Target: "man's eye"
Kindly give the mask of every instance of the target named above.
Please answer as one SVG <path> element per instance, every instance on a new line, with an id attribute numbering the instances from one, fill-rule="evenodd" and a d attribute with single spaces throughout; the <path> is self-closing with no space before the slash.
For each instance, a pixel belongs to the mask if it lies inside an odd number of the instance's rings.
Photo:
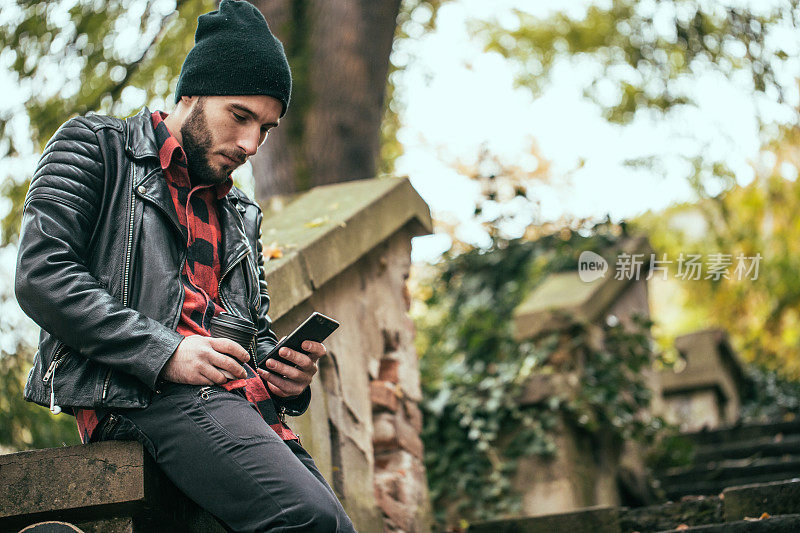
<path id="1" fill-rule="evenodd" d="M 236 113 L 232 113 L 234 117 L 235 117 L 237 121 L 242 122 L 245 120 L 245 117 L 237 114 Z"/>

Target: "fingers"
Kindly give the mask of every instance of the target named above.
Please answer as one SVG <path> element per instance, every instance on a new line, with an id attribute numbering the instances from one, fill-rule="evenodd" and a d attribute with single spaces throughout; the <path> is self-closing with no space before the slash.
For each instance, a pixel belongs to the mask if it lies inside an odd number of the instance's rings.
<path id="1" fill-rule="evenodd" d="M 326 355 L 326 350 L 325 346 L 321 343 L 313 341 L 307 340 L 301 344 L 303 350 L 315 361 Z"/>
<path id="2" fill-rule="evenodd" d="M 268 371 L 258 368 L 258 373 L 269 389 L 271 394 L 283 397 L 294 396 L 299 395 L 305 389 L 306 385 L 296 383 L 290 380 L 285 379 Z"/>
<path id="3" fill-rule="evenodd" d="M 310 375 L 312 376 L 316 373 L 316 369 L 313 363 L 309 359 L 308 362 L 309 366 L 299 368 L 282 363 L 274 359 L 268 359 L 265 364 L 268 369 L 275 374 L 279 374 L 293 380 L 303 380 L 306 375 Z"/>
<path id="4" fill-rule="evenodd" d="M 198 381 L 191 384 L 200 385 L 214 385 L 220 383 L 209 377 L 209 374 L 213 375 L 214 370 L 213 367 L 207 367 L 197 371 L 200 376 Z M 225 380 L 223 375 L 217 371 L 218 375 L 223 378 L 223 383 Z"/>
<path id="5" fill-rule="evenodd" d="M 219 370 L 224 370 L 233 376 L 233 379 L 244 379 L 247 375 L 245 370 L 241 363 L 240 363 L 235 359 L 225 354 L 215 352 L 210 354 L 209 355 L 208 362 Z M 225 380 L 230 379 L 222 375 Z"/>
<path id="6" fill-rule="evenodd" d="M 250 354 L 243 347 L 233 340 L 225 338 L 213 337 L 207 337 L 213 349 L 224 354 L 234 357 L 243 363 L 250 361 Z"/>

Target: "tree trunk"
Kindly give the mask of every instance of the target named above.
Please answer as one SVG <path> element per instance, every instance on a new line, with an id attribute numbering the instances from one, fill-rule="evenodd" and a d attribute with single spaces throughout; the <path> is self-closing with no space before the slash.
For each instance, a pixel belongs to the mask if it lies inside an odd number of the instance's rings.
<path id="1" fill-rule="evenodd" d="M 251 0 L 265 16 L 272 31 L 284 44 L 293 74 L 292 98 L 287 114 L 251 160 L 255 179 L 255 195 L 262 201 L 272 196 L 305 190 L 318 185 L 375 177 L 380 151 L 380 128 L 383 114 L 390 54 L 401 0 Z"/>

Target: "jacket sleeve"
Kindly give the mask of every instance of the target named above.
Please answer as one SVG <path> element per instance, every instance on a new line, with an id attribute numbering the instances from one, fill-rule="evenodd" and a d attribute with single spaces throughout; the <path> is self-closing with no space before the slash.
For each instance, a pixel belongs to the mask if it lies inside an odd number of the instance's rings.
<path id="1" fill-rule="evenodd" d="M 257 347 L 256 354 L 257 366 L 267 370 L 265 363 L 267 355 L 278 342 L 277 336 L 271 329 L 271 320 L 268 314 L 270 301 L 265 274 L 262 241 L 261 227 L 263 219 L 263 214 L 259 208 L 257 218 L 258 233 L 256 258 L 259 280 L 260 303 L 258 308 L 257 341 Z M 307 387 L 300 395 L 289 397 L 280 397 L 272 394 L 272 399 L 278 409 L 291 416 L 299 416 L 306 411 L 310 402 L 311 394 L 311 387 Z"/>
<path id="2" fill-rule="evenodd" d="M 87 268 L 87 258 L 103 195 L 105 180 L 104 160 L 97 135 L 85 118 L 77 117 L 65 122 L 47 144 L 31 182 L 24 203 L 15 276 L 15 295 L 23 311 L 41 327 L 86 358 L 136 376 L 152 389 L 162 368 L 184 337 L 175 331 L 133 309 L 126 307 L 106 290 Z"/>

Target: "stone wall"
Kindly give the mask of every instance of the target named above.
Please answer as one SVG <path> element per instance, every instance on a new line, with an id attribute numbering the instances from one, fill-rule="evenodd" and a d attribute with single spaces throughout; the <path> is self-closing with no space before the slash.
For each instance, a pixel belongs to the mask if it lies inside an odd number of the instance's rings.
<path id="1" fill-rule="evenodd" d="M 413 345 L 414 327 L 407 313 L 409 298 L 405 285 L 410 263 L 410 232 L 402 229 L 340 274 L 315 291 L 313 295 L 274 323 L 274 329 L 281 335 L 290 331 L 315 309 L 341 322 L 340 327 L 325 343 L 330 355 L 321 361 L 320 371 L 312 386 L 312 402 L 308 413 L 289 421 L 342 501 L 359 531 L 425 531 L 428 500 L 422 456 L 419 370 Z"/>
<path id="2" fill-rule="evenodd" d="M 414 326 L 407 313 L 411 300 L 405 283 L 409 274 L 411 237 L 429 232 L 432 224 L 427 206 L 406 179 L 376 179 L 319 187 L 299 197 L 282 209 L 266 214 L 262 227 L 265 248 L 276 247 L 285 253 L 266 264 L 274 329 L 279 335 L 287 334 L 315 309 L 338 320 L 341 326 L 325 343 L 330 355 L 320 362 L 320 373 L 312 384 L 312 403 L 306 415 L 289 421 L 340 498 L 359 532 L 427 532 L 430 512 L 422 457 L 419 366 L 414 348 Z"/>

